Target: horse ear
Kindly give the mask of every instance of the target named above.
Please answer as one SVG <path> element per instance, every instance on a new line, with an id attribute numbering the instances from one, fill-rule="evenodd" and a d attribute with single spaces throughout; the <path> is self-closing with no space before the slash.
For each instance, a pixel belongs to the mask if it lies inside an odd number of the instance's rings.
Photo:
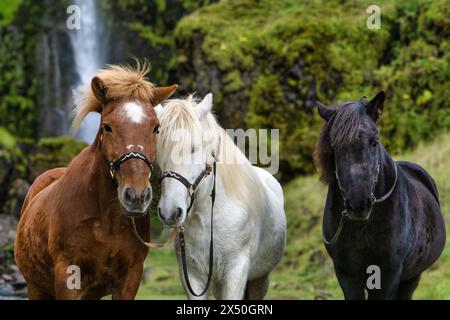
<path id="1" fill-rule="evenodd" d="M 336 111 L 324 105 L 318 101 L 316 101 L 316 103 L 318 110 L 319 114 L 325 121 L 329 121 L 335 113 Z"/>
<path id="2" fill-rule="evenodd" d="M 153 106 L 157 106 L 158 105 L 162 102 L 167 99 L 175 92 L 178 87 L 178 85 L 177 84 L 173 84 L 173 85 L 165 87 L 158 87 L 154 88 L 152 101 L 151 102 Z"/>
<path id="3" fill-rule="evenodd" d="M 102 104 L 106 102 L 107 100 L 107 88 L 103 80 L 96 76 L 92 79 L 91 84 L 91 88 L 94 95 L 98 102 L 102 103 Z"/>
<path id="4" fill-rule="evenodd" d="M 375 122 L 379 119 L 383 111 L 385 98 L 385 94 L 384 91 L 380 91 L 371 101 L 369 101 L 366 107 L 368 113 Z"/>
<path id="5" fill-rule="evenodd" d="M 208 93 L 203 99 L 196 107 L 197 113 L 198 111 L 199 118 L 202 119 L 205 115 L 211 111 L 213 103 L 213 95 L 212 93 Z"/>

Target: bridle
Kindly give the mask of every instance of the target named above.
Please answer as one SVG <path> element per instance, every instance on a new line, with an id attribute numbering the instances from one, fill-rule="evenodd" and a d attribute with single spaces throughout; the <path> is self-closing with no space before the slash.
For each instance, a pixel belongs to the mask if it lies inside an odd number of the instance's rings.
<path id="1" fill-rule="evenodd" d="M 340 189 L 342 198 L 344 203 L 344 209 L 341 213 L 341 218 L 337 229 L 333 237 L 328 241 L 325 236 L 324 229 L 323 230 L 323 242 L 327 245 L 334 245 L 337 241 L 340 235 L 344 225 L 345 221 L 348 216 L 348 212 L 347 203 L 344 190 L 341 185 L 339 178 L 338 170 L 335 161 L 335 174 L 339 189 Z M 394 165 L 395 175 L 395 179 L 393 184 L 389 191 L 380 198 L 376 198 L 374 193 L 376 186 L 378 182 L 380 167 L 380 162 L 377 163 L 376 177 L 372 185 L 371 190 L 370 198 L 371 200 L 371 204 L 368 219 L 370 216 L 374 205 L 384 202 L 393 192 L 395 188 L 397 181 L 398 175 L 397 168 L 397 164 L 393 161 Z"/>
<path id="2" fill-rule="evenodd" d="M 178 227 L 179 235 L 179 242 L 181 254 L 181 258 L 184 278 L 188 289 L 192 295 L 198 297 L 203 295 L 208 291 L 212 277 L 212 273 L 214 257 L 213 253 L 214 249 L 213 242 L 213 219 L 216 185 L 216 162 L 213 162 L 212 166 L 207 164 L 205 168 L 195 180 L 194 183 L 190 183 L 187 179 L 177 172 L 171 171 L 165 171 L 161 177 L 161 181 L 166 178 L 171 178 L 176 180 L 183 184 L 188 190 L 190 201 L 189 207 L 186 212 L 186 218 L 189 213 L 193 205 L 196 195 L 197 186 L 212 172 L 213 174 L 213 184 L 212 191 L 210 195 L 211 196 L 210 235 L 209 262 L 208 278 L 204 289 L 199 294 L 195 293 L 191 285 L 187 269 L 186 256 L 185 249 L 186 245 L 184 235 L 184 227 L 182 226 Z"/>
<path id="3" fill-rule="evenodd" d="M 119 170 L 123 163 L 129 160 L 134 159 L 139 159 L 145 162 L 150 171 L 149 180 L 154 169 L 154 163 L 147 158 L 145 154 L 138 152 L 130 152 L 126 153 L 121 156 L 116 160 L 110 160 L 106 154 L 103 150 L 103 127 L 100 131 L 100 139 L 99 148 L 107 165 L 109 166 L 109 172 L 114 184 L 116 184 L 115 175 L 117 170 Z"/>
<path id="4" fill-rule="evenodd" d="M 113 161 L 109 159 L 105 152 L 103 150 L 103 127 L 100 130 L 100 136 L 99 149 L 103 156 L 104 160 L 109 168 L 109 173 L 111 178 L 114 185 L 117 186 L 116 177 L 116 173 L 125 162 L 132 159 L 139 159 L 145 162 L 150 171 L 148 178 L 150 181 L 150 179 L 155 167 L 154 163 L 147 158 L 145 154 L 138 152 L 129 152 L 121 156 L 116 160 Z M 147 242 L 142 239 L 137 230 L 135 221 L 134 217 L 130 217 L 132 224 L 133 230 L 135 234 L 142 243 L 146 246 L 150 248 L 159 248 L 164 246 L 170 243 L 173 239 L 176 233 L 175 229 L 172 231 L 165 243 L 157 243 Z"/>
<path id="5" fill-rule="evenodd" d="M 205 168 L 195 180 L 194 183 L 190 183 L 187 179 L 180 174 L 176 172 L 172 171 L 165 171 L 162 175 L 160 182 L 161 182 L 166 178 L 172 178 L 178 181 L 184 185 L 188 190 L 190 201 L 189 207 L 188 207 L 186 215 L 190 212 L 191 208 L 192 208 L 195 197 L 195 192 L 198 186 L 204 178 L 210 174 L 212 170 L 212 166 L 207 164 Z"/>

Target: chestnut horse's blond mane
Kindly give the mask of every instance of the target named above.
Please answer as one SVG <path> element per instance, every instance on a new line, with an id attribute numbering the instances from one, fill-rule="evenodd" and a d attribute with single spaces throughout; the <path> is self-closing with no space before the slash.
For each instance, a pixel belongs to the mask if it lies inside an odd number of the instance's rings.
<path id="1" fill-rule="evenodd" d="M 95 76 L 99 77 L 104 83 L 107 89 L 106 98 L 109 100 L 128 98 L 133 98 L 145 101 L 150 101 L 153 97 L 153 90 L 155 86 L 145 78 L 150 69 L 150 65 L 145 62 L 141 64 L 137 60 L 136 67 L 115 65 L 110 65 L 106 68 L 98 71 Z M 72 126 L 74 130 L 78 129 L 83 119 L 91 112 L 101 112 L 101 103 L 95 97 L 92 91 L 90 83 L 79 86 L 74 92 L 74 100 L 75 104 L 74 113 L 75 115 Z"/>

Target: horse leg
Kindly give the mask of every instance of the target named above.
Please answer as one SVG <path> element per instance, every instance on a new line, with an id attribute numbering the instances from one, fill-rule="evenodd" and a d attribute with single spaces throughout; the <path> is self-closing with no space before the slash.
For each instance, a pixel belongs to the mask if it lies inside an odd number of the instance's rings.
<path id="1" fill-rule="evenodd" d="M 27 284 L 28 298 L 31 300 L 53 300 L 56 298 L 55 297 L 51 295 L 44 292 L 37 287 L 33 285 L 30 283 Z"/>
<path id="2" fill-rule="evenodd" d="M 400 281 L 397 291 L 397 294 L 396 299 L 401 300 L 412 300 L 414 291 L 415 291 L 419 283 L 421 275 L 418 276 L 408 280 Z"/>
<path id="3" fill-rule="evenodd" d="M 357 277 L 349 275 L 343 272 L 336 268 L 336 275 L 339 283 L 343 291 L 346 300 L 365 300 L 365 290 L 364 281 Z"/>
<path id="4" fill-rule="evenodd" d="M 220 293 L 220 299 L 227 300 L 240 300 L 244 298 L 244 296 L 248 278 L 249 266 L 249 260 L 247 256 L 240 256 L 230 261 L 229 266 L 225 272 L 224 279 Z"/>
<path id="5" fill-rule="evenodd" d="M 117 288 L 113 290 L 112 297 L 113 300 L 133 300 L 137 294 L 141 280 L 143 269 L 143 264 L 140 264 L 135 267 L 130 268 L 126 275 L 120 280 Z"/>
<path id="6" fill-rule="evenodd" d="M 268 274 L 259 278 L 252 280 L 247 281 L 247 282 L 244 299 L 247 300 L 262 300 L 265 296 L 267 293 L 269 286 L 269 274 Z"/>

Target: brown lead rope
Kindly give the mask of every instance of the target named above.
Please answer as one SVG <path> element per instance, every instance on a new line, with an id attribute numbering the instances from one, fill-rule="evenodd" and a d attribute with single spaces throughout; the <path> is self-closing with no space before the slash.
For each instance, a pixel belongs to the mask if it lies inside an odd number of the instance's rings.
<path id="1" fill-rule="evenodd" d="M 214 161 L 213 168 L 213 188 L 211 194 L 211 216 L 210 233 L 209 268 L 207 282 L 205 287 L 202 292 L 198 294 L 194 292 L 194 291 L 189 280 L 189 277 L 187 269 L 186 257 L 185 248 L 184 229 L 180 226 L 179 231 L 180 247 L 183 273 L 186 285 L 188 289 L 193 296 L 199 297 L 204 295 L 208 291 L 212 277 L 213 261 L 214 261 L 213 250 L 214 252 L 213 245 L 213 215 L 215 198 L 216 180 L 216 164 Z"/>
<path id="2" fill-rule="evenodd" d="M 133 227 L 134 232 L 140 241 L 146 246 L 150 248 L 160 248 L 169 244 L 172 242 L 176 234 L 177 229 L 174 228 L 171 232 L 166 242 L 162 243 L 158 243 L 146 242 L 142 239 L 137 230 L 134 218 L 135 217 L 131 217 L 131 219 Z"/>

